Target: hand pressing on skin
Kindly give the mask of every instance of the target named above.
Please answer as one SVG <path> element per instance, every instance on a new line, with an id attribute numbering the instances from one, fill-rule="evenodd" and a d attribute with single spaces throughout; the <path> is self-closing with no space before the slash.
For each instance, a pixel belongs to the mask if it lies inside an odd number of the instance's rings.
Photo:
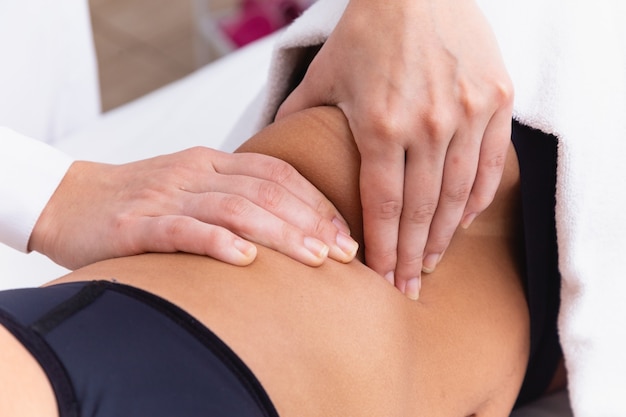
<path id="1" fill-rule="evenodd" d="M 75 161 L 45 208 L 32 233 L 28 248 L 43 253 L 59 264 L 72 269 L 104 259 L 150 252 L 173 252 L 180 251 L 209 256 L 236 265 L 247 265 L 255 259 L 257 249 L 250 241 L 265 245 L 313 267 L 321 264 L 327 256 L 342 262 L 349 262 L 356 255 L 357 245 L 348 235 L 349 231 L 337 210 L 319 191 L 287 163 L 265 155 L 247 154 L 229 154 L 206 148 L 194 148 L 177 153 L 122 165 Z"/>
<path id="2" fill-rule="evenodd" d="M 364 222 L 366 263 L 414 300 L 418 297 L 422 272 L 434 271 L 459 224 L 465 227 L 491 203 L 501 178 L 510 136 L 513 96 L 512 85 L 489 25 L 473 0 L 351 0 L 337 27 L 311 63 L 303 80 L 279 109 L 278 118 L 305 108 L 325 104 L 338 105 L 347 117 L 361 155 L 360 183 Z"/>

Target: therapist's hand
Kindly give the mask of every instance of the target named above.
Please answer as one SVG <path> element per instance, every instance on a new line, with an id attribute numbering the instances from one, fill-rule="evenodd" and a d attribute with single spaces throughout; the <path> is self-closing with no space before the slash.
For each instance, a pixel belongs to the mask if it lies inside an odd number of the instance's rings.
<path id="1" fill-rule="evenodd" d="M 39 251 L 63 266 L 74 269 L 99 260 L 148 252 L 186 252 L 210 256 L 235 265 L 251 264 L 256 255 L 256 248 L 249 240 L 268 246 L 308 265 L 320 265 L 328 256 L 345 263 L 355 257 L 357 245 L 348 235 L 347 226 L 333 205 L 311 184 L 287 163 L 269 156 L 253 154 L 229 154 L 206 148 L 193 148 L 186 151 L 122 165 L 111 165 L 89 162 L 77 162 L 73 164 L 41 215 L 32 234 L 28 249 Z"/>
<path id="2" fill-rule="evenodd" d="M 337 104 L 347 116 L 362 158 L 360 182 L 364 221 L 365 254 L 367 264 L 413 299 L 418 298 L 422 272 L 434 271 L 459 224 L 465 227 L 490 204 L 500 181 L 510 137 L 513 95 L 512 86 L 490 26 L 473 0 L 351 0 L 339 24 L 312 62 L 303 80 L 279 109 L 278 117 L 309 107 L 324 104 Z"/>

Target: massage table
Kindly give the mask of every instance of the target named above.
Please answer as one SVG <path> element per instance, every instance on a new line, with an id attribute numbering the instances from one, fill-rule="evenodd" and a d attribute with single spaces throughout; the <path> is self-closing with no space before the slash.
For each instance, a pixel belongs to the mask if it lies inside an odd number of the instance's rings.
<path id="1" fill-rule="evenodd" d="M 178 151 L 194 146 L 201 145 L 228 151 L 232 151 L 236 145 L 231 134 L 237 123 L 246 122 L 245 112 L 248 104 L 256 99 L 265 82 L 276 34 L 228 55 L 174 83 L 107 113 L 80 131 L 59 141 L 56 146 L 75 158 L 110 163 L 122 163 Z M 38 253 L 25 254 L 20 253 L 0 244 L 0 289 L 40 285 L 69 272 Z M 559 392 L 513 412 L 512 417 L 572 417 L 566 392 Z"/>

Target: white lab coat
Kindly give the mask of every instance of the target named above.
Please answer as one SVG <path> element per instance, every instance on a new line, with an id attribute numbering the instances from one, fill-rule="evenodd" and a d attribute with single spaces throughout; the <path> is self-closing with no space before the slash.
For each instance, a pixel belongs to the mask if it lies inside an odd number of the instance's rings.
<path id="1" fill-rule="evenodd" d="M 87 0 L 0 0 L 0 242 L 26 252 L 31 232 L 44 207 L 72 162 L 71 158 L 49 146 L 99 115 L 100 107 L 96 61 Z"/>

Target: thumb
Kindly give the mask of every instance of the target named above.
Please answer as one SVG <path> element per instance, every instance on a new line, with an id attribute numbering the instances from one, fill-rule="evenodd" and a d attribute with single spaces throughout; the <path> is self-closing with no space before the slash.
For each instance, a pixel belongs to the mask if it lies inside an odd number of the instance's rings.
<path id="1" fill-rule="evenodd" d="M 292 91 L 279 108 L 276 117 L 276 121 L 291 114 L 305 109 L 322 105 L 330 105 L 335 104 L 328 99 L 327 86 L 322 83 L 310 81 L 310 76 L 305 76 L 302 82 Z"/>

